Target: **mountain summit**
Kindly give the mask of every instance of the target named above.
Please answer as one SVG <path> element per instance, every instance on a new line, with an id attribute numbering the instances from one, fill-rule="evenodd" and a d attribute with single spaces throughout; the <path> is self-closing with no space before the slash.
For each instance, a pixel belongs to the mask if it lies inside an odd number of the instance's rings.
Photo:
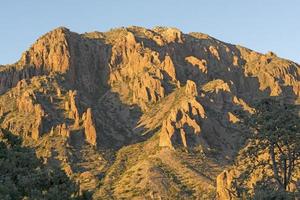
<path id="1" fill-rule="evenodd" d="M 234 161 L 245 143 L 245 129 L 238 113 L 242 112 L 251 115 L 255 110 L 253 102 L 268 97 L 292 104 L 300 104 L 300 67 L 297 63 L 277 57 L 275 53 L 262 54 L 243 47 L 226 43 L 202 33 L 192 33 L 186 34 L 175 28 L 159 27 L 151 29 L 133 26 L 131 27 L 113 29 L 107 32 L 94 32 L 79 34 L 62 27 L 56 29 L 42 36 L 23 54 L 19 61 L 10 65 L 0 66 L 0 125 L 4 135 L 12 135 L 22 140 L 21 146 L 33 150 L 37 158 L 43 161 L 42 166 L 59 168 L 72 181 L 79 186 L 79 194 L 91 199 L 235 199 L 229 191 L 233 186 L 235 170 L 223 171 L 232 167 Z M 30 198 L 34 198 L 34 193 L 26 191 L 19 191 L 20 195 L 26 195 Z M 252 183 L 259 181 L 259 177 L 254 177 Z M 295 184 L 290 187 L 295 191 Z"/>

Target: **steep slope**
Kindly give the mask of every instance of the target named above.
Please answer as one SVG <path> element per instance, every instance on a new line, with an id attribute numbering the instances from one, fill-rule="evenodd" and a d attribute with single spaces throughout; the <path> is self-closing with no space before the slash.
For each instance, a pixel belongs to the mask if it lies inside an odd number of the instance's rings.
<path id="1" fill-rule="evenodd" d="M 300 102 L 300 68 L 298 64 L 278 57 L 273 53 L 261 54 L 245 48 L 222 42 L 202 33 L 185 34 L 174 28 L 157 27 L 151 30 L 139 27 L 112 29 L 107 32 L 95 32 L 80 34 L 72 32 L 66 28 L 58 28 L 44 35 L 26 51 L 17 63 L 0 67 L 0 106 L 1 128 L 23 138 L 23 145 L 35 148 L 37 156 L 42 158 L 46 164 L 58 166 L 66 172 L 70 178 L 79 182 L 81 190 L 90 198 L 125 199 L 211 199 L 216 197 L 216 176 L 232 163 L 246 138 L 236 113 L 242 111 L 249 113 L 253 112 L 252 104 L 255 100 L 270 96 L 296 104 Z"/>

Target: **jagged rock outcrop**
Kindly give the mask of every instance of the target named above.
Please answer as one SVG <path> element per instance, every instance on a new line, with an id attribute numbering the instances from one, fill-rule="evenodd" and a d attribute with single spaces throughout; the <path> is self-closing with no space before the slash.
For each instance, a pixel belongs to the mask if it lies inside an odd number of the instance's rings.
<path id="1" fill-rule="evenodd" d="M 141 78 L 133 80 L 132 87 L 133 88 L 129 88 L 133 91 L 132 98 L 132 103 L 137 103 L 141 104 L 145 102 L 151 102 L 155 103 L 161 99 L 165 96 L 165 90 L 160 80 L 163 79 L 162 74 L 159 69 L 152 73 L 154 74 L 146 73 L 141 77 Z"/>
<path id="2" fill-rule="evenodd" d="M 228 121 L 232 123 L 236 123 L 240 121 L 240 120 L 237 116 L 230 112 L 228 112 Z"/>
<path id="3" fill-rule="evenodd" d="M 170 43 L 174 42 L 179 43 L 183 43 L 183 41 L 182 32 L 178 29 L 174 28 L 158 27 L 157 27 L 153 30 L 156 32 L 160 34 L 166 43 Z"/>
<path id="4" fill-rule="evenodd" d="M 162 127 L 160 133 L 160 141 L 159 146 L 166 146 L 171 148 L 175 148 L 176 146 L 189 147 L 193 146 L 200 143 L 200 139 L 201 129 L 200 124 L 201 118 L 205 118 L 205 111 L 201 104 L 194 97 L 198 95 L 197 90 L 196 84 L 192 81 L 188 80 L 184 89 L 184 95 L 189 99 L 184 101 L 178 99 L 177 105 L 172 109 L 170 111 L 166 119 L 162 123 Z"/>
<path id="5" fill-rule="evenodd" d="M 232 200 L 237 199 L 237 194 L 235 193 L 234 186 L 234 179 L 237 175 L 238 172 L 237 172 L 233 170 L 226 170 L 217 176 L 216 184 L 217 186 L 216 191 L 217 189 L 217 199 L 222 200 Z"/>
<path id="6" fill-rule="evenodd" d="M 82 181 L 80 187 L 96 193 L 94 199 L 109 199 L 158 198 L 188 199 L 193 195 L 210 195 L 206 186 L 215 187 L 213 182 L 217 179 L 217 191 L 219 199 L 231 199 L 236 195 L 229 192 L 233 185 L 234 176 L 241 170 L 235 169 L 221 173 L 226 165 L 236 158 L 245 134 L 239 123 L 243 119 L 236 113 L 243 112 L 250 115 L 255 111 L 251 104 L 258 99 L 271 96 L 293 103 L 300 103 L 300 69 L 298 64 L 278 57 L 273 53 L 261 54 L 242 47 L 225 43 L 202 33 L 185 34 L 174 28 L 158 27 L 151 30 L 140 27 L 130 27 L 113 29 L 107 32 L 96 32 L 77 34 L 65 28 L 58 28 L 46 34 L 39 39 L 24 53 L 19 61 L 12 65 L 0 66 L 0 126 L 16 135 L 23 135 L 25 143 L 37 149 L 37 154 L 49 162 L 62 167 L 73 177 Z M 99 173 L 105 184 L 98 184 Z M 103 151 L 109 151 L 105 158 L 101 155 Z M 168 195 L 175 191 L 182 196 Z M 213 195 L 206 199 L 214 199 Z"/>
<path id="7" fill-rule="evenodd" d="M 41 106 L 41 105 L 36 103 L 36 97 L 33 91 L 27 90 L 29 91 L 25 91 L 17 101 L 17 107 L 19 112 L 22 112 L 29 113 L 33 116 L 34 120 L 34 122 L 32 126 L 32 132 L 31 137 L 35 140 L 36 140 L 41 136 L 43 129 L 43 118 L 45 115 L 44 111 Z"/>
<path id="8" fill-rule="evenodd" d="M 217 94 L 219 91 L 225 91 L 230 92 L 230 88 L 228 84 L 229 83 L 227 83 L 220 79 L 216 79 L 218 80 L 214 80 L 209 82 L 202 87 L 203 90 L 207 92 L 214 92 L 214 90 Z"/>
<path id="9" fill-rule="evenodd" d="M 198 94 L 197 88 L 196 84 L 192 81 L 191 80 L 187 80 L 185 87 L 185 92 L 188 96 L 189 95 L 196 97 Z"/>
<path id="10" fill-rule="evenodd" d="M 168 55 L 166 55 L 163 62 L 162 63 L 162 69 L 170 76 L 172 80 L 176 80 L 176 73 L 174 64 L 170 56 Z"/>
<path id="11" fill-rule="evenodd" d="M 69 118 L 74 119 L 74 127 L 78 127 L 79 125 L 80 118 L 79 116 L 79 112 L 76 103 L 78 101 L 77 98 L 77 91 L 71 91 L 71 89 L 68 93 L 68 95 L 65 104 L 65 109 L 68 113 L 69 114 Z"/>
<path id="12" fill-rule="evenodd" d="M 278 96 L 282 94 L 284 87 L 291 87 L 293 92 L 286 93 L 286 95 L 294 95 L 299 96 L 299 66 L 295 63 L 284 60 L 278 57 L 274 53 L 270 53 L 265 55 L 257 53 L 248 49 L 240 48 L 241 56 L 242 58 L 247 60 L 245 67 L 245 74 L 249 76 L 256 77 L 259 82 L 259 89 L 263 91 L 269 88 L 270 92 L 270 96 Z"/>
<path id="13" fill-rule="evenodd" d="M 69 138 L 70 136 L 70 128 L 65 124 L 67 123 L 64 123 L 60 124 L 55 127 L 52 126 L 50 131 L 49 134 L 50 136 L 54 136 L 56 135 L 61 136 L 65 138 Z"/>
<path id="14" fill-rule="evenodd" d="M 68 137 L 67 138 L 70 136 L 70 132 L 68 128 L 65 123 L 63 124 L 62 124 L 59 130 L 59 134 L 64 137 Z"/>
<path id="15" fill-rule="evenodd" d="M 40 73 L 39 72 L 35 70 L 33 66 L 23 67 L 18 67 L 14 65 L 11 65 L 7 66 L 0 66 L 0 94 L 2 94 L 8 90 L 8 89 L 13 87 L 17 85 L 17 83 L 21 80 L 30 78 L 35 75 L 37 75 Z"/>
<path id="16" fill-rule="evenodd" d="M 25 66 L 27 65 L 31 66 L 35 66 L 37 70 L 55 71 L 64 73 L 68 71 L 70 67 L 70 55 L 68 43 L 68 38 L 69 30 L 65 28 L 58 28 L 48 33 L 36 41 L 36 43 L 27 51 L 22 55 L 21 59 L 18 64 L 21 66 Z"/>
<path id="17" fill-rule="evenodd" d="M 18 81 L 40 75 L 54 73 L 60 73 L 65 75 L 69 83 L 74 86 L 78 84 L 87 92 L 91 93 L 95 93 L 98 88 L 98 86 L 101 82 L 96 75 L 100 76 L 102 80 L 107 80 L 100 73 L 100 71 L 105 71 L 104 66 L 108 65 L 103 62 L 108 60 L 107 56 L 106 47 L 99 41 L 90 41 L 64 27 L 60 27 L 46 34 L 36 41 L 28 51 L 24 52 L 20 60 L 15 64 L 11 66 L 2 66 L 0 71 L 0 93 L 4 92 L 8 89 L 15 86 Z M 104 67 L 99 69 L 100 64 Z M 86 47 L 88 50 L 84 50 Z"/>
<path id="18" fill-rule="evenodd" d="M 93 117 L 91 108 L 88 108 L 86 112 L 83 117 L 84 123 L 84 131 L 86 139 L 87 142 L 94 146 L 97 146 L 97 134 L 95 126 L 95 123 Z"/>
<path id="19" fill-rule="evenodd" d="M 35 92 L 28 90 L 30 91 L 25 91 L 22 95 L 17 101 L 17 106 L 19 111 L 22 112 L 26 112 L 30 113 L 35 111 L 35 105 L 36 97 L 34 93 Z"/>
<path id="20" fill-rule="evenodd" d="M 206 66 L 207 64 L 205 60 L 204 59 L 200 60 L 197 58 L 193 56 L 188 56 L 190 57 L 186 57 L 185 60 L 194 66 L 199 68 L 203 73 L 207 73 L 207 66 Z"/>
<path id="21" fill-rule="evenodd" d="M 41 107 L 41 105 L 37 104 L 39 105 L 35 105 L 34 110 L 35 118 L 35 122 L 32 129 L 32 133 L 31 137 L 35 140 L 36 140 L 42 135 L 43 129 L 43 123 L 44 111 Z"/>
<path id="22" fill-rule="evenodd" d="M 44 36 L 37 40 L 35 44 L 33 44 L 29 50 L 23 53 L 21 58 L 16 64 L 9 66 L 2 66 L 0 74 L 0 93 L 4 92 L 8 89 L 15 86 L 18 82 L 23 79 L 27 79 L 39 75 L 46 74 L 52 71 L 57 72 L 66 73 L 70 68 L 70 55 L 67 36 L 68 37 L 69 30 L 65 28 L 58 28 L 54 30 L 44 35 Z"/>

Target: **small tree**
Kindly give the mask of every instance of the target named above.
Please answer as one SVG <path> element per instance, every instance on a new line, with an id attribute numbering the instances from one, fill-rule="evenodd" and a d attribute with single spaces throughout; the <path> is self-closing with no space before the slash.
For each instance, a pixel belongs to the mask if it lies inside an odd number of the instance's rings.
<path id="1" fill-rule="evenodd" d="M 287 187 L 291 181 L 295 172 L 300 165 L 300 126 L 299 109 L 297 106 L 279 102 L 271 99 L 265 99 L 256 104 L 255 109 L 256 110 L 254 114 L 245 118 L 244 123 L 250 130 L 250 135 L 249 142 L 246 149 L 242 155 L 247 157 L 253 160 L 254 158 L 259 163 L 258 165 L 271 168 L 273 173 L 273 178 L 276 180 L 279 190 L 283 191 L 287 191 Z M 266 153 L 268 151 L 270 159 L 268 160 L 258 160 L 257 158 L 262 154 Z M 252 166 L 252 169 L 256 166 Z"/>

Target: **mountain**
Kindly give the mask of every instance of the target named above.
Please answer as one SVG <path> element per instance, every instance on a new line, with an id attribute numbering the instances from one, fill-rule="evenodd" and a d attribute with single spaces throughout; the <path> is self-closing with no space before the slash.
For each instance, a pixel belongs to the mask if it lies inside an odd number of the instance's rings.
<path id="1" fill-rule="evenodd" d="M 77 196 L 89 199 L 227 199 L 232 198 L 228 187 L 232 187 L 233 173 L 229 170 L 246 140 L 245 127 L 240 123 L 239 112 L 244 112 L 251 115 L 254 111 L 253 102 L 268 97 L 296 105 L 300 103 L 300 68 L 297 63 L 277 57 L 273 52 L 262 54 L 240 46 L 226 43 L 202 33 L 192 33 L 186 34 L 175 28 L 157 27 L 151 30 L 140 27 L 130 27 L 113 29 L 107 32 L 94 32 L 79 34 L 62 27 L 53 30 L 39 38 L 28 50 L 23 53 L 19 61 L 10 65 L 0 66 L 0 119 L 3 136 L 2 142 L 13 136 L 21 140 L 21 147 L 30 149 L 45 168 L 57 168 L 70 177 L 68 181 L 78 185 L 79 189 Z M 35 194 L 31 191 L 22 191 L 19 196 L 23 194 L 32 199 Z"/>

